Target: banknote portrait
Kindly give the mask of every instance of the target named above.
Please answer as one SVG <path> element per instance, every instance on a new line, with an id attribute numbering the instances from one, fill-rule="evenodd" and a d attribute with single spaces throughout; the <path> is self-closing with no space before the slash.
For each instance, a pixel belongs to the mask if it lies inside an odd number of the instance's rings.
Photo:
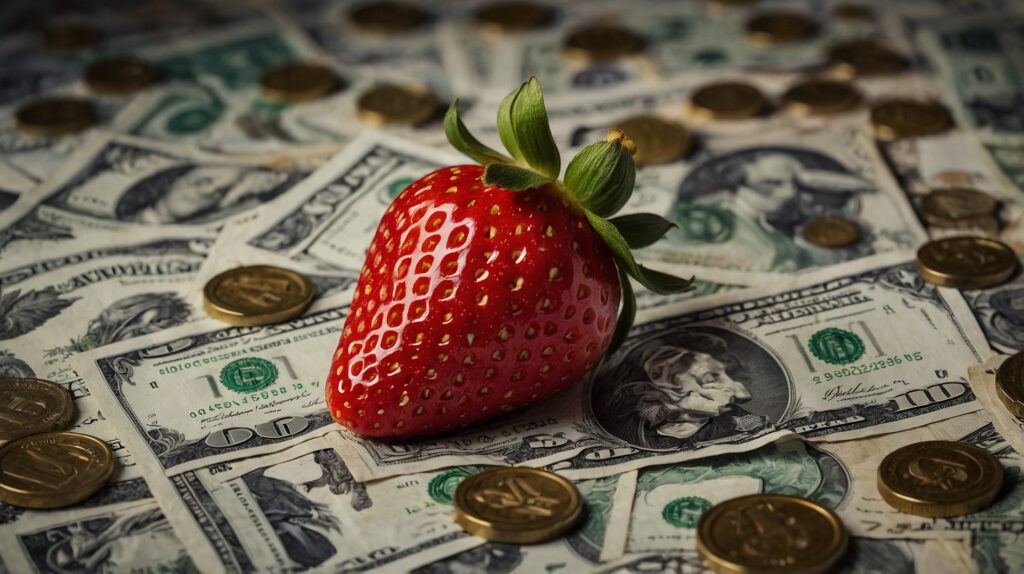
<path id="1" fill-rule="evenodd" d="M 719 327 L 706 326 L 664 331 L 631 342 L 631 346 L 620 354 L 621 360 L 602 369 L 595 379 L 592 390 L 592 406 L 598 420 L 609 433 L 637 447 L 654 449 L 673 448 L 763 430 L 780 419 L 789 400 L 789 391 L 784 370 L 775 358 L 762 347 L 744 335 Z"/>
<path id="2" fill-rule="evenodd" d="M 1008 352 L 1024 349 L 1024 283 L 1016 281 L 1002 288 L 975 292 L 967 294 L 968 299 L 979 323 L 991 343 L 1004 347 Z"/>
<path id="3" fill-rule="evenodd" d="M 514 571 L 523 561 L 522 551 L 519 545 L 490 542 L 480 546 L 414 570 L 414 574 L 507 574 Z"/>
<path id="4" fill-rule="evenodd" d="M 280 194 L 291 181 L 286 173 L 263 169 L 224 165 L 203 165 L 185 164 L 168 167 L 144 177 L 126 190 L 117 201 L 115 212 L 117 220 L 164 224 L 179 224 L 200 223 L 221 218 L 268 201 Z"/>

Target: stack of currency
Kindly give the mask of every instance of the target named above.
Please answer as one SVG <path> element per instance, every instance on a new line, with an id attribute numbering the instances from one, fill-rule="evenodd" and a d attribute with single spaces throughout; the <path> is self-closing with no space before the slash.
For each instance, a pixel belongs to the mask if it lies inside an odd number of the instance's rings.
<path id="1" fill-rule="evenodd" d="M 687 572 L 1024 572 L 1020 547 L 1024 507 L 1024 121 L 1024 5 L 1012 0 L 575 1 L 165 0 L 74 2 L 11 0 L 0 11 L 0 457 L 0 572 Z M 655 212 L 676 225 L 662 240 L 635 252 L 639 262 L 696 280 L 688 292 L 661 297 L 636 285 L 638 314 L 629 336 L 579 383 L 545 401 L 454 432 L 388 442 L 360 437 L 335 422 L 324 401 L 326 378 L 372 238 L 391 201 L 412 182 L 441 167 L 469 163 L 445 141 L 444 111 L 458 97 L 465 124 L 489 146 L 501 142 L 493 117 L 504 96 L 532 76 L 543 85 L 552 135 L 563 152 L 577 151 L 618 127 L 636 143 L 636 185 L 624 213 Z"/>

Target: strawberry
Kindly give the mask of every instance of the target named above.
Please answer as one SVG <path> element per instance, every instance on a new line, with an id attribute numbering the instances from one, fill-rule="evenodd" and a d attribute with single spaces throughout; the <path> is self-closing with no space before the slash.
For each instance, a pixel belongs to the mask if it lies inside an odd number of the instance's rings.
<path id="1" fill-rule="evenodd" d="M 635 301 L 627 275 L 659 293 L 689 289 L 692 282 L 638 266 L 628 249 L 651 244 L 673 225 L 654 214 L 636 214 L 609 219 L 630 198 L 635 174 L 630 141 L 620 130 L 610 130 L 608 140 L 585 148 L 568 164 L 564 183 L 558 181 L 560 158 L 548 125 L 540 84 L 533 78 L 502 101 L 498 117 L 499 133 L 512 158 L 484 146 L 465 130 L 454 102 L 445 118 L 446 135 L 453 146 L 480 163 L 439 169 L 406 187 L 387 209 L 372 240 L 327 380 L 326 401 L 334 418 L 358 436 L 395 437 L 436 433 L 471 424 L 537 402 L 579 381 L 626 336 L 635 315 Z"/>

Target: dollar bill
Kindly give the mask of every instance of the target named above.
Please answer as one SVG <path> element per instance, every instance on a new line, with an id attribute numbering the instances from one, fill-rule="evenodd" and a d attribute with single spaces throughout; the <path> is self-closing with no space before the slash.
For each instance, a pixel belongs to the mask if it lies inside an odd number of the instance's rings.
<path id="1" fill-rule="evenodd" d="M 989 416 L 995 429 L 1013 448 L 1018 453 L 1024 453 L 1024 421 L 1010 412 L 999 397 L 996 387 L 996 371 L 1008 357 L 1004 355 L 999 355 L 991 358 L 984 363 L 970 367 L 968 371 L 969 383 L 979 402 Z"/>
<path id="2" fill-rule="evenodd" d="M 0 212 L 1 212 L 9 208 L 19 198 L 19 191 L 12 190 L 9 188 L 6 189 L 0 188 Z"/>

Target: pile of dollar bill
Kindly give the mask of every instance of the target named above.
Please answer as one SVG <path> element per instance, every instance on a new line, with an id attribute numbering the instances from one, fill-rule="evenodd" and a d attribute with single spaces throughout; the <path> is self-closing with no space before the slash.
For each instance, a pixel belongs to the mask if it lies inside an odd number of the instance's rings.
<path id="1" fill-rule="evenodd" d="M 1024 251 L 1024 6 L 1019 0 L 578 0 L 395 0 L 7 0 L 0 13 L 0 572 L 826 572 L 1024 572 L 1024 297 L 1019 257 Z M 335 423 L 323 402 L 326 374 L 370 240 L 389 202 L 410 183 L 439 167 L 468 162 L 445 143 L 442 112 L 458 96 L 465 123 L 487 143 L 499 140 L 492 116 L 503 96 L 532 75 L 544 86 L 552 133 L 563 150 L 583 148 L 617 126 L 636 142 L 637 186 L 625 212 L 655 212 L 679 225 L 662 240 L 637 252 L 638 260 L 697 281 L 688 293 L 660 298 L 636 286 L 640 312 L 628 339 L 581 383 L 545 402 L 457 432 L 404 442 L 361 439 Z M 487 513 L 502 505 L 523 509 L 518 522 Z"/>

